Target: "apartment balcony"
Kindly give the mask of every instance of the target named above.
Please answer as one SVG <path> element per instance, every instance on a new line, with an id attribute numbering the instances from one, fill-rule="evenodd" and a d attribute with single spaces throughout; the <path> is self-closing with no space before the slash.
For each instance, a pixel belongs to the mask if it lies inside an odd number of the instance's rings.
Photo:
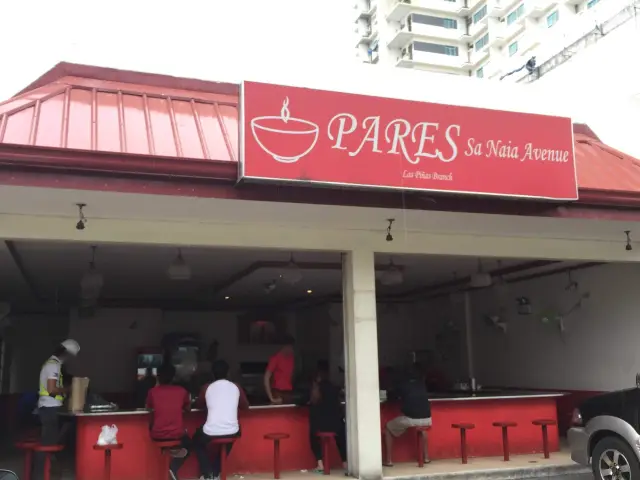
<path id="1" fill-rule="evenodd" d="M 355 21 L 357 21 L 362 19 L 369 20 L 377 10 L 377 3 L 372 1 L 360 0 L 354 6 L 357 12 Z"/>
<path id="2" fill-rule="evenodd" d="M 458 29 L 451 29 L 426 25 L 422 25 L 414 23 L 410 31 L 405 27 L 397 31 L 388 43 L 388 47 L 394 49 L 399 49 L 403 48 L 413 41 L 433 42 L 434 43 L 462 44 L 467 43 L 465 32 Z"/>
<path id="3" fill-rule="evenodd" d="M 358 40 L 356 44 L 356 47 L 363 45 L 368 45 L 375 41 L 378 37 L 378 31 L 370 27 L 364 27 L 360 26 L 362 27 L 357 28 L 358 34 Z"/>
<path id="4" fill-rule="evenodd" d="M 453 56 L 434 53 L 422 52 L 418 52 L 414 51 L 411 55 L 407 54 L 403 55 L 396 64 L 397 67 L 412 68 L 420 68 L 450 73 L 460 73 L 463 71 L 469 70 L 471 66 L 465 55 Z"/>
<path id="5" fill-rule="evenodd" d="M 548 0 L 538 0 L 530 5 L 525 3 L 526 15 L 532 18 L 537 19 L 541 18 L 549 14 L 553 9 L 559 5 L 560 1 Z"/>
<path id="6" fill-rule="evenodd" d="M 490 45 L 495 46 L 502 47 L 510 43 L 519 35 L 525 31 L 527 23 L 525 16 L 508 25 L 506 21 L 499 22 L 490 29 Z"/>
<path id="7" fill-rule="evenodd" d="M 467 40 L 470 41 L 474 41 L 478 38 L 487 33 L 489 25 L 489 17 L 487 16 L 482 19 L 476 23 L 471 24 L 468 29 Z"/>
<path id="8" fill-rule="evenodd" d="M 456 2 L 452 2 L 441 0 L 398 0 L 392 6 L 387 17 L 387 21 L 402 22 L 409 15 L 413 13 L 424 14 L 441 14 L 463 17 L 468 15 L 470 11 L 469 4 L 474 3 L 474 0 L 456 0 Z"/>
<path id="9" fill-rule="evenodd" d="M 487 4 L 489 16 L 497 17 L 501 17 L 507 14 L 515 7 L 524 0 L 488 0 Z"/>
<path id="10" fill-rule="evenodd" d="M 471 68 L 477 68 L 484 63 L 490 58 L 491 54 L 491 47 L 486 47 L 478 51 L 474 50 L 470 50 L 469 56 L 469 60 L 468 62 Z"/>

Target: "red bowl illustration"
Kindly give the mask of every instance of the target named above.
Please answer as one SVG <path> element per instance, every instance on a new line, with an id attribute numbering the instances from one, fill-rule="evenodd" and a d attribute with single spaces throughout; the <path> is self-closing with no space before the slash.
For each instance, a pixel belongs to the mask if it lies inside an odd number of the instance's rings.
<path id="1" fill-rule="evenodd" d="M 309 153 L 314 147 L 318 139 L 319 129 L 317 124 L 301 119 L 291 118 L 286 121 L 280 116 L 265 116 L 251 119 L 251 125 L 253 136 L 260 147 L 277 161 L 283 163 L 294 163 Z"/>

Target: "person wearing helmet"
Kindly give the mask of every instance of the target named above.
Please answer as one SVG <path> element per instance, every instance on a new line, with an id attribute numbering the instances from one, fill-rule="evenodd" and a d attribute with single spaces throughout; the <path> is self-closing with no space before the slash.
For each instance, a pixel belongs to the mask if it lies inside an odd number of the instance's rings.
<path id="1" fill-rule="evenodd" d="M 39 386 L 38 413 L 42 427 L 41 432 L 41 445 L 54 445 L 60 442 L 60 433 L 59 414 L 69 388 L 64 385 L 62 367 L 66 360 L 78 355 L 80 347 L 77 341 L 68 338 L 61 343 L 43 365 L 40 371 Z M 36 478 L 42 478 L 44 471 L 44 454 L 37 453 L 35 459 L 35 470 Z"/>

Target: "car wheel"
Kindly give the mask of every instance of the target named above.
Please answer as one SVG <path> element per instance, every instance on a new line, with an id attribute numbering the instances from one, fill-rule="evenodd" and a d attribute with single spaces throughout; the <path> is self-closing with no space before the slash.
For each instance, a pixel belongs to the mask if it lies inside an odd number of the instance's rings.
<path id="1" fill-rule="evenodd" d="M 640 480 L 640 465 L 633 451 L 626 442 L 616 437 L 606 437 L 597 443 L 592 453 L 592 468 L 595 480 Z"/>

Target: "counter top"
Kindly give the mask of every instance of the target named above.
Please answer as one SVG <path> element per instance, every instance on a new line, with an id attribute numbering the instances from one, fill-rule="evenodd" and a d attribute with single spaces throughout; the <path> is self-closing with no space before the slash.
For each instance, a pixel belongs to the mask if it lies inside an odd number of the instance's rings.
<path id="1" fill-rule="evenodd" d="M 539 392 L 517 391 L 509 391 L 497 392 L 493 391 L 487 392 L 479 391 L 474 393 L 470 392 L 466 392 L 453 394 L 430 394 L 430 402 L 457 401 L 468 401 L 491 400 L 527 399 L 532 398 L 544 398 L 565 396 L 567 393 L 557 392 Z"/>
<path id="2" fill-rule="evenodd" d="M 64 412 L 60 415 L 69 416 L 81 416 L 85 417 L 92 416 L 114 416 L 137 415 L 145 415 L 150 413 L 149 410 L 141 408 L 142 409 L 128 410 L 98 411 L 96 412 Z M 274 405 L 268 404 L 270 405 L 256 405 L 248 407 L 251 410 L 256 410 L 279 409 L 296 407 L 298 405 L 292 404 L 284 404 Z M 191 413 L 203 412 L 206 409 L 200 408 L 195 408 L 190 410 Z"/>
<path id="3" fill-rule="evenodd" d="M 481 391 L 473 393 L 469 392 L 450 394 L 430 394 L 430 402 L 468 401 L 497 400 L 501 400 L 560 397 L 567 394 L 559 392 L 530 392 L 524 391 L 484 392 Z M 135 415 L 145 415 L 150 412 L 145 409 L 137 409 L 135 410 L 124 410 L 72 413 L 74 412 L 67 412 L 61 413 L 61 415 L 72 416 L 112 416 Z M 269 404 L 265 405 L 253 405 L 248 408 L 251 410 L 264 410 L 294 408 L 299 406 L 295 404 L 286 404 L 274 405 Z M 203 412 L 205 409 L 194 408 L 190 412 Z"/>

